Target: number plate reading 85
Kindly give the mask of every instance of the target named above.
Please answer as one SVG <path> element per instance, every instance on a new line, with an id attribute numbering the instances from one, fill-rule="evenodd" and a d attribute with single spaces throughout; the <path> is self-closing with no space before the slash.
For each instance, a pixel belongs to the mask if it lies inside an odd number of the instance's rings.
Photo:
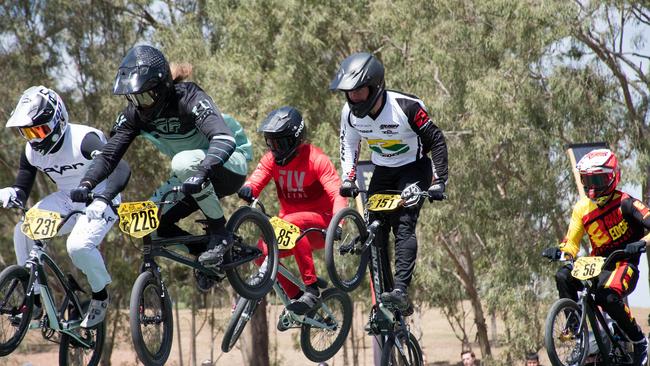
<path id="1" fill-rule="evenodd" d="M 369 197 L 367 205 L 369 211 L 390 211 L 396 209 L 402 201 L 400 194 L 375 194 Z"/>
<path id="2" fill-rule="evenodd" d="M 300 228 L 295 225 L 276 216 L 274 216 L 269 220 L 274 229 L 275 234 L 279 250 L 289 250 L 295 247 L 296 241 L 300 234 Z"/>
<path id="3" fill-rule="evenodd" d="M 51 238 L 57 235 L 59 225 L 62 220 L 61 215 L 57 212 L 49 211 L 36 208 L 31 208 L 25 215 L 24 223 L 21 226 L 21 230 L 25 235 L 33 240 L 38 240 Z"/>
<path id="4" fill-rule="evenodd" d="M 573 277 L 579 280 L 587 280 L 593 278 L 597 276 L 601 273 L 605 258 L 597 256 L 592 256 L 588 257 L 581 257 L 576 260 L 574 264 L 574 267 L 571 273 Z"/>
<path id="5" fill-rule="evenodd" d="M 150 201 L 142 201 L 138 202 L 129 202 L 120 204 L 118 211 L 118 215 L 120 220 L 119 227 L 124 233 L 137 238 L 141 238 L 156 230 L 159 225 L 158 212 L 158 208 L 154 202 Z"/>

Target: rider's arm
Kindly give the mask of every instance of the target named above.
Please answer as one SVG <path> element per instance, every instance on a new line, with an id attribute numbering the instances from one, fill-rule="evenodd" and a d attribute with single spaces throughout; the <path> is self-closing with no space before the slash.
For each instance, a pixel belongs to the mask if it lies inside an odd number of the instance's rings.
<path id="1" fill-rule="evenodd" d="M 342 177 L 345 179 L 353 181 L 356 180 L 356 168 L 360 150 L 361 136 L 358 132 L 352 125 L 350 120 L 351 116 L 350 110 L 347 104 L 346 104 L 341 114 L 340 129 L 340 155 L 341 167 L 343 172 Z"/>
<path id="2" fill-rule="evenodd" d="M 565 237 L 559 246 L 561 251 L 569 255 L 573 258 L 576 257 L 580 249 L 580 243 L 583 236 L 585 232 L 583 223 L 582 222 L 582 211 L 579 204 L 577 204 L 574 206 L 569 226 L 567 233 Z"/>
<path id="3" fill-rule="evenodd" d="M 621 200 L 621 211 L 624 218 L 628 220 L 635 221 L 639 223 L 648 230 L 650 230 L 650 209 L 642 202 L 638 200 L 628 196 Z M 641 239 L 647 243 L 650 242 L 650 232 Z"/>
<path id="4" fill-rule="evenodd" d="M 208 95 L 195 84 L 188 82 L 188 91 L 182 98 L 181 103 L 181 107 L 187 109 L 183 112 L 193 116 L 196 127 L 208 138 L 209 142 L 208 150 L 205 157 L 200 166 L 200 170 L 207 176 L 214 168 L 221 166 L 226 162 L 235 151 L 236 147 L 235 139 L 232 132 L 225 122 L 221 113 Z"/>
<path id="5" fill-rule="evenodd" d="M 448 177 L 448 155 L 447 148 L 444 136 L 442 132 L 432 121 L 428 113 L 423 105 L 417 101 L 412 99 L 397 99 L 398 102 L 407 116 L 409 124 L 419 137 L 423 145 L 423 153 L 431 152 L 431 156 L 433 168 L 433 183 L 441 183 L 446 184 Z"/>
<path id="6" fill-rule="evenodd" d="M 324 153 L 319 153 L 314 160 L 314 168 L 318 175 L 320 182 L 333 205 L 332 212 L 333 214 L 346 207 L 347 207 L 347 199 L 339 194 L 339 188 L 341 185 L 341 180 L 332 162 Z"/>
<path id="7" fill-rule="evenodd" d="M 79 183 L 85 185 L 92 189 L 100 182 L 107 178 L 117 166 L 131 143 L 138 135 L 140 130 L 132 120 L 126 118 L 125 113 L 121 113 L 118 117 L 112 136 L 105 145 L 101 148 L 101 152 L 95 155 L 89 168 L 85 175 Z"/>
<path id="8" fill-rule="evenodd" d="M 120 192 L 123 190 L 128 182 L 131 173 L 128 164 L 123 160 L 121 159 L 111 174 L 107 177 L 105 190 L 101 194 L 102 197 L 110 201 Z M 96 133 L 91 132 L 84 136 L 80 147 L 82 154 L 86 159 L 91 160 L 100 152 L 105 144 Z"/>
<path id="9" fill-rule="evenodd" d="M 37 172 L 37 168 L 30 164 L 27 158 L 24 149 L 20 157 L 19 165 L 19 169 L 13 187 L 16 191 L 16 196 L 19 201 L 24 203 L 28 198 L 34 183 L 36 174 Z"/>
<path id="10" fill-rule="evenodd" d="M 254 197 L 258 197 L 266 186 L 272 177 L 274 162 L 273 157 L 271 152 L 268 152 L 263 155 L 254 171 L 251 174 L 244 184 L 250 186 L 252 189 Z"/>

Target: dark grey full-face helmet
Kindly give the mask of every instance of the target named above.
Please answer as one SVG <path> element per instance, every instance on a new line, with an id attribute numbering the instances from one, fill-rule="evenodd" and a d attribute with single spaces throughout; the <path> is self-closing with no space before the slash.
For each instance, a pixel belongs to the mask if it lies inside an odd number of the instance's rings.
<path id="1" fill-rule="evenodd" d="M 274 157 L 276 164 L 283 166 L 289 163 L 295 157 L 298 147 L 303 143 L 306 132 L 305 123 L 299 111 L 292 107 L 288 106 L 284 106 L 271 112 L 265 119 L 260 126 L 258 132 L 263 132 L 266 143 Z"/>
<path id="2" fill-rule="evenodd" d="M 384 68 L 381 62 L 372 54 L 363 52 L 364 53 L 356 53 L 346 58 L 341 64 L 334 78 L 330 84 L 330 89 L 346 92 L 364 87 L 369 87 L 369 96 L 364 102 L 353 103 L 346 94 L 347 100 L 353 115 L 359 118 L 366 117 L 385 89 Z"/>
<path id="3" fill-rule="evenodd" d="M 119 67 L 116 77 L 113 92 L 116 95 L 125 95 L 127 99 L 139 112 L 156 110 L 161 108 L 165 101 L 173 86 L 173 82 L 170 67 L 167 61 L 161 51 L 151 46 L 145 45 L 138 45 L 129 50 Z"/>

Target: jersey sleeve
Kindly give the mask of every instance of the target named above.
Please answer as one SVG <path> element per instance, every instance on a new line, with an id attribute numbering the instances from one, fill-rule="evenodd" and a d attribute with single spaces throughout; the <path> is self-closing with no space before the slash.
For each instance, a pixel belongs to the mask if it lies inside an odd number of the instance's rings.
<path id="1" fill-rule="evenodd" d="M 360 150 L 361 136 L 351 124 L 349 107 L 346 105 L 341 113 L 340 130 L 340 160 L 343 173 L 342 174 L 343 179 L 352 180 L 352 181 L 356 180 L 356 168 Z"/>
<path id="2" fill-rule="evenodd" d="M 413 130 L 419 136 L 423 146 L 423 153 L 425 154 L 430 152 L 433 166 L 433 176 L 434 182 L 438 182 L 446 184 L 448 179 L 448 153 L 445 139 L 441 130 L 432 121 L 424 105 L 416 100 L 406 99 L 397 99 L 407 117 L 409 124 Z"/>
<path id="3" fill-rule="evenodd" d="M 27 158 L 24 150 L 23 150 L 20 157 L 19 163 L 19 167 L 13 187 L 17 192 L 17 199 L 24 203 L 28 198 L 34 183 L 37 171 L 37 168 L 30 164 Z"/>
<path id="4" fill-rule="evenodd" d="M 339 195 L 339 188 L 341 185 L 341 181 L 333 164 L 329 158 L 324 153 L 320 152 L 314 161 L 314 169 L 319 178 L 319 180 L 329 198 L 332 203 L 332 215 L 347 206 L 347 199 Z"/>
<path id="5" fill-rule="evenodd" d="M 624 218 L 632 222 L 636 222 L 643 226 L 646 230 L 650 230 L 650 210 L 644 203 L 639 200 L 629 196 L 626 196 L 621 201 L 621 211 Z M 648 243 L 650 242 L 650 232 L 641 239 Z"/>
<path id="6" fill-rule="evenodd" d="M 185 109 L 184 113 L 191 114 L 194 119 L 196 127 L 209 139 L 209 146 L 205 158 L 201 164 L 201 169 L 206 175 L 216 167 L 221 166 L 226 162 L 235 151 L 236 147 L 236 142 L 232 132 L 224 120 L 221 113 L 211 98 L 199 87 L 193 83 L 188 83 L 187 93 L 183 97 L 181 101 L 181 106 Z"/>
<path id="7" fill-rule="evenodd" d="M 140 129 L 137 127 L 132 115 L 127 110 L 119 115 L 112 130 L 111 136 L 107 143 L 103 146 L 100 152 L 95 155 L 90 166 L 81 181 L 89 184 L 91 188 L 95 187 L 97 184 L 107 178 L 116 167 L 132 142 L 140 134 Z"/>
<path id="8" fill-rule="evenodd" d="M 263 156 L 255 169 L 244 184 L 250 186 L 252 189 L 254 197 L 258 197 L 269 182 L 272 177 L 273 173 L 273 158 L 271 153 L 267 151 Z"/>
<path id="9" fill-rule="evenodd" d="M 566 235 L 562 242 L 560 243 L 559 248 L 564 252 L 571 255 L 574 259 L 576 257 L 580 249 L 580 243 L 583 236 L 585 232 L 583 223 L 582 222 L 582 215 L 578 205 L 574 206 L 568 230 Z"/>
<path id="10" fill-rule="evenodd" d="M 126 161 L 120 160 L 114 169 L 106 179 L 106 186 L 101 196 L 109 201 L 111 200 L 125 188 L 130 178 L 130 169 Z M 86 159 L 90 160 L 99 153 L 105 144 L 96 133 L 91 132 L 84 137 L 81 143 L 80 149 L 83 155 Z"/>

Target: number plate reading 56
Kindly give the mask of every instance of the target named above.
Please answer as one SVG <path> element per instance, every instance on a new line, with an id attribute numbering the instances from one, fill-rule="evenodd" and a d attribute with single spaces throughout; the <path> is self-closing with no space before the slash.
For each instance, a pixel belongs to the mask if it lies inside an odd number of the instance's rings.
<path id="1" fill-rule="evenodd" d="M 274 229 L 279 250 L 289 250 L 295 247 L 296 241 L 300 234 L 300 228 L 295 225 L 276 216 L 274 216 L 269 220 Z"/>
<path id="2" fill-rule="evenodd" d="M 574 267 L 571 273 L 574 278 L 581 280 L 587 280 L 595 277 L 599 275 L 602 270 L 602 267 L 604 263 L 604 257 L 594 256 L 588 257 L 581 257 L 576 260 L 574 264 Z"/>
<path id="3" fill-rule="evenodd" d="M 24 222 L 21 226 L 21 230 L 25 235 L 33 240 L 47 239 L 56 236 L 59 225 L 62 220 L 60 214 L 57 212 L 49 211 L 36 208 L 32 208 L 26 213 Z"/>
<path id="4" fill-rule="evenodd" d="M 368 198 L 368 211 L 390 211 L 396 209 L 399 205 L 402 200 L 399 194 L 375 194 Z"/>
<path id="5" fill-rule="evenodd" d="M 158 212 L 158 208 L 154 202 L 150 201 L 142 201 L 138 202 L 131 202 L 119 204 L 118 213 L 120 219 L 119 228 L 125 233 L 137 238 L 141 238 L 156 230 L 159 225 Z"/>

